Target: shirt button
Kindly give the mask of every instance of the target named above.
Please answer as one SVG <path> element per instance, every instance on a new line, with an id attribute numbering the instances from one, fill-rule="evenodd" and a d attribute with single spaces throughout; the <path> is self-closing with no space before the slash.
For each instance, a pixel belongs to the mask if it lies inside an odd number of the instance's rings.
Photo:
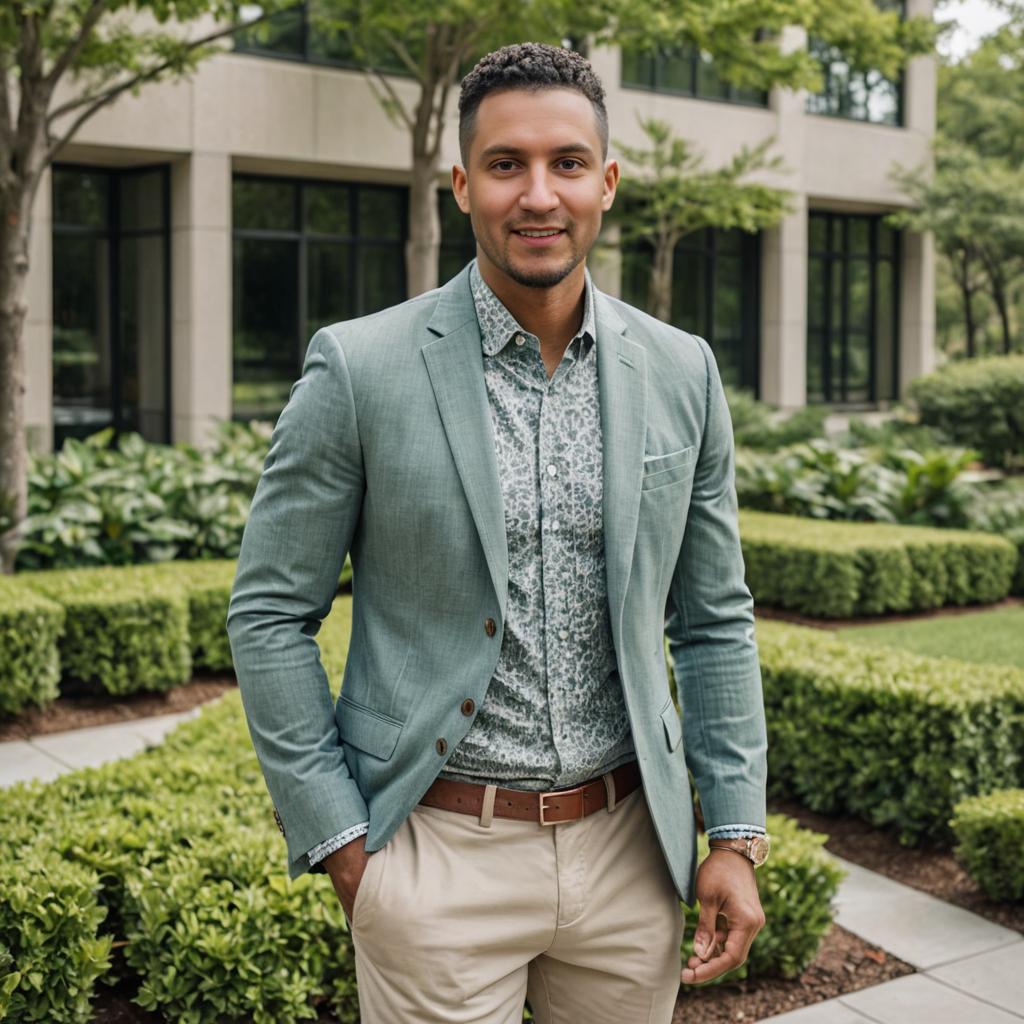
<path id="1" fill-rule="evenodd" d="M 524 346 L 526 338 L 521 334 L 516 334 L 514 338 L 516 346 Z"/>
<path id="2" fill-rule="evenodd" d="M 487 617 L 484 622 L 484 628 L 486 633 L 489 637 L 493 637 L 496 632 L 496 624 L 493 618 Z"/>
<path id="3" fill-rule="evenodd" d="M 475 703 L 471 698 L 467 698 L 462 702 L 461 709 L 463 715 L 470 716 L 474 713 L 475 707 Z"/>
<path id="4" fill-rule="evenodd" d="M 435 747 L 438 754 L 442 756 L 446 754 L 447 750 L 447 741 L 443 738 L 439 738 L 436 742 Z"/>
<path id="5" fill-rule="evenodd" d="M 564 640 L 568 639 L 569 634 L 567 630 L 561 629 L 558 633 L 559 639 Z"/>
<path id="6" fill-rule="evenodd" d="M 558 470 L 556 464 L 547 464 L 546 470 L 549 476 L 553 477 L 557 475 Z"/>
<path id="7" fill-rule="evenodd" d="M 557 519 L 553 519 L 550 524 L 552 530 L 559 530 L 561 525 L 560 521 Z"/>

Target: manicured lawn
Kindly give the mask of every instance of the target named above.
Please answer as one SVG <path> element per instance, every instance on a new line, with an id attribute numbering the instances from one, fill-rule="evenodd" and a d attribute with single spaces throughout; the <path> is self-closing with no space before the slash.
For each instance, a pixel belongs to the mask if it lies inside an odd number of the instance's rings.
<path id="1" fill-rule="evenodd" d="M 854 643 L 891 646 L 926 655 L 951 657 L 966 661 L 1007 664 L 1024 668 L 1024 606 L 983 612 L 974 612 L 955 615 L 941 615 L 922 619 L 848 628 L 841 630 L 841 639 Z"/>

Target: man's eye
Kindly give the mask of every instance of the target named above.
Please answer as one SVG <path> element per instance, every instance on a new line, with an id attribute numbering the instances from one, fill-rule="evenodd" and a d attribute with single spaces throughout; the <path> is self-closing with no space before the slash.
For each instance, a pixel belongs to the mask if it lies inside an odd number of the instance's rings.
<path id="1" fill-rule="evenodd" d="M 505 171 L 513 169 L 515 165 L 513 160 L 501 160 L 494 163 L 494 168 L 500 171 Z"/>
<path id="2" fill-rule="evenodd" d="M 582 166 L 580 161 L 574 158 L 565 158 L 559 162 L 560 166 L 563 170 L 574 170 Z"/>

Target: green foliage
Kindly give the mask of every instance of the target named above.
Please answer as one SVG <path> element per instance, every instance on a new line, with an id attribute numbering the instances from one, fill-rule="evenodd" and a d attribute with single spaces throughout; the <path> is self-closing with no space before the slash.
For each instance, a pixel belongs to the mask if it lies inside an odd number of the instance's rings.
<path id="1" fill-rule="evenodd" d="M 910 385 L 910 394 L 920 411 L 921 421 L 940 429 L 957 442 L 977 448 L 987 464 L 1009 468 L 1018 463 L 1024 464 L 1024 355 L 1000 356 L 951 363 L 932 374 L 917 378 Z"/>
<path id="2" fill-rule="evenodd" d="M 826 618 L 835 618 L 996 601 L 1007 595 L 1016 568 L 1018 552 L 1008 540 L 989 534 L 874 523 L 839 523 L 743 510 L 738 515 L 747 582 L 757 603 Z"/>
<path id="3" fill-rule="evenodd" d="M 129 569 L 82 569 L 18 574 L 17 581 L 60 605 L 65 611 L 64 631 L 59 641 L 60 664 L 63 676 L 97 684 L 111 694 L 122 694 L 143 690 L 165 690 L 188 680 L 192 672 L 188 628 L 188 603 L 184 589 L 156 586 L 136 571 Z"/>
<path id="4" fill-rule="evenodd" d="M 9 578 L 0 578 L 0 715 L 18 712 L 31 704 L 43 706 L 57 697 L 60 672 L 58 639 L 63 629 L 65 613 L 60 605 L 41 596 L 22 584 Z"/>
<path id="5" fill-rule="evenodd" d="M 16 563 L 18 569 L 58 568 L 237 556 L 248 510 L 269 447 L 270 423 L 219 423 L 210 452 L 202 452 L 188 444 L 166 445 L 146 442 L 137 434 L 123 434 L 114 448 L 110 428 L 81 441 L 69 437 L 58 453 L 30 455 L 28 516 L 24 524 L 24 538 Z"/>
<path id="6" fill-rule="evenodd" d="M 90 999 L 94 983 L 110 966 L 111 936 L 97 934 L 107 912 L 96 900 L 98 886 L 95 874 L 82 866 L 66 862 L 43 849 L 36 849 L 30 858 L 4 857 L 4 869 L 0 874 L 0 1021 L 87 1024 L 92 1018 Z"/>
<path id="7" fill-rule="evenodd" d="M 830 409 L 823 405 L 808 405 L 781 418 L 776 417 L 771 406 L 754 398 L 750 391 L 728 386 L 724 388 L 729 409 L 736 446 L 764 451 L 773 451 L 784 447 L 824 436 L 824 422 Z"/>
<path id="8" fill-rule="evenodd" d="M 771 854 L 765 864 L 758 869 L 755 876 L 766 923 L 755 939 L 746 963 L 707 984 L 715 985 L 756 977 L 796 978 L 815 957 L 833 921 L 832 902 L 845 873 L 823 847 L 828 836 L 802 828 L 793 820 L 782 815 L 768 815 L 767 826 L 772 842 Z M 681 949 L 683 964 L 693 955 L 693 937 L 699 904 L 692 913 L 693 930 L 687 929 Z M 709 852 L 707 837 L 703 833 L 698 836 L 698 855 L 702 860 Z"/>
<path id="9" fill-rule="evenodd" d="M 761 620 L 757 628 L 768 730 L 769 782 L 774 794 L 794 796 L 814 811 L 856 814 L 874 825 L 896 828 L 902 841 L 912 843 L 926 837 L 949 840 L 949 819 L 955 805 L 964 798 L 1024 784 L 1024 671 L 1005 666 L 972 664 L 891 650 L 843 644 L 833 633 Z"/>
<path id="10" fill-rule="evenodd" d="M 1018 552 L 1017 567 L 1011 590 L 1015 594 L 1024 594 L 1024 478 L 1017 477 L 979 486 L 971 489 L 965 510 L 966 521 L 970 528 L 999 534 L 1017 546 Z"/>
<path id="11" fill-rule="evenodd" d="M 1015 788 L 966 799 L 956 804 L 950 826 L 959 842 L 954 851 L 969 872 L 991 899 L 1024 901 L 1024 788 Z"/>
<path id="12" fill-rule="evenodd" d="M 896 447 L 850 448 L 822 437 L 767 454 L 740 447 L 736 453 L 736 484 L 738 500 L 743 507 L 821 519 L 847 520 L 959 527 L 967 524 L 965 509 L 970 489 L 959 480 L 960 474 L 973 461 L 974 451 L 946 448 L 921 451 Z"/>

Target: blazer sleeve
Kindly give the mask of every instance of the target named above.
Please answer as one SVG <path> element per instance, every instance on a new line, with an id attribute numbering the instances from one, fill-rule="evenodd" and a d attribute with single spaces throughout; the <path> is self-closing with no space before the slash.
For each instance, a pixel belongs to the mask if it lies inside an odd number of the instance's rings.
<path id="1" fill-rule="evenodd" d="M 732 425 L 719 373 L 712 351 L 705 341 L 697 337 L 706 365 L 706 414 L 682 545 L 672 578 L 667 608 L 666 631 L 682 712 L 686 758 L 700 796 L 706 828 L 735 822 L 764 827 L 766 811 L 766 734 L 760 667 L 754 632 L 753 599 L 744 579 L 744 563 L 739 539 Z"/>
<path id="2" fill-rule="evenodd" d="M 324 327 L 310 340 L 302 371 L 275 426 L 243 536 L 227 617 L 227 629 L 249 731 L 288 846 L 289 872 L 292 878 L 310 869 L 307 853 L 321 842 L 368 818 L 367 805 L 350 773 L 336 725 L 329 685 L 315 638 L 336 594 L 340 572 L 356 529 L 364 494 L 364 476 L 353 391 L 344 351 L 332 333 Z"/>

